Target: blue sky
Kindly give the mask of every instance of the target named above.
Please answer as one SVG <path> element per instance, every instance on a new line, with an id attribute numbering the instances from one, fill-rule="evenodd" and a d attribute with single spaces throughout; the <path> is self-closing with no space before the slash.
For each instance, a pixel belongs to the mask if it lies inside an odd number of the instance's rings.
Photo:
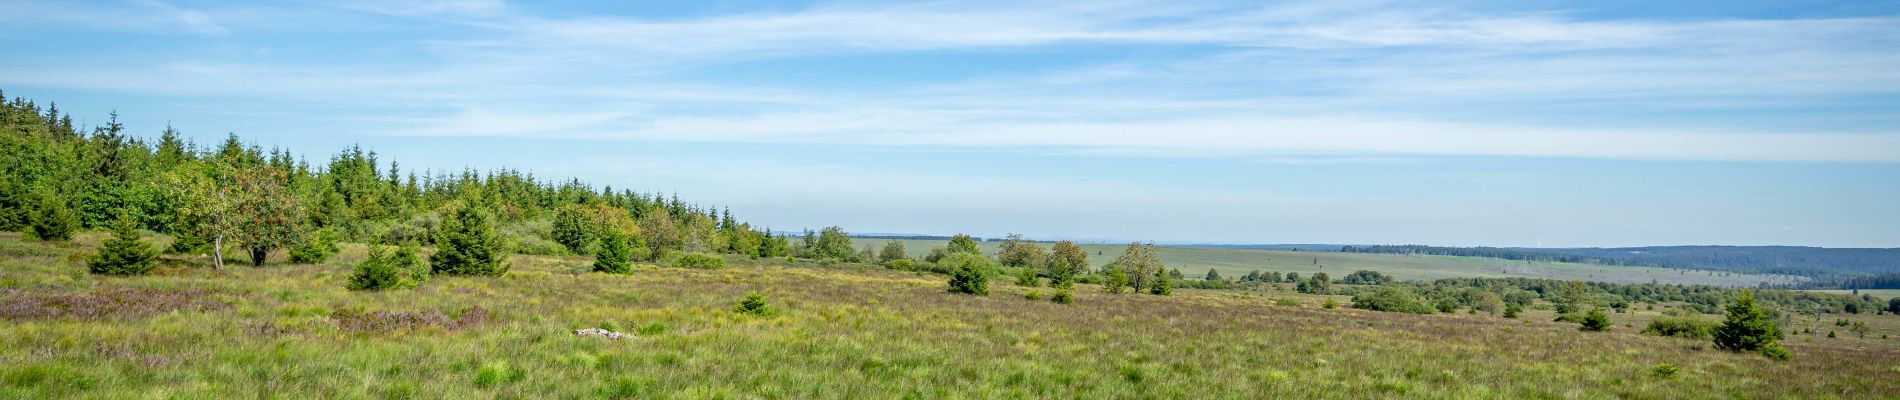
<path id="1" fill-rule="evenodd" d="M 1900 3 L 1800 1 L 1287 2 L 1096 1 L 1080 2 L 621 2 L 607 6 L 493 1 L 236 2 L 0 1 L 0 90 L 58 104 L 89 124 L 115 109 L 134 131 L 152 137 L 168 123 L 205 144 L 233 131 L 264 146 L 284 146 L 320 159 L 356 142 L 402 162 L 404 170 L 516 167 L 549 179 L 571 177 L 732 207 L 740 217 L 785 230 L 836 224 L 857 232 L 1024 234 L 1038 238 L 1273 243 L 1399 243 L 1516 246 L 1775 244 L 1900 247 L 1900 46 Z"/>

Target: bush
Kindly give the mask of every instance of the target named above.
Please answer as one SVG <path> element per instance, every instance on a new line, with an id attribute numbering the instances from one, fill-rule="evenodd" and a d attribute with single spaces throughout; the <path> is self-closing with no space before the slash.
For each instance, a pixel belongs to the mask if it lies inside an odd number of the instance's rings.
<path id="1" fill-rule="evenodd" d="M 1393 312 L 1402 312 L 1420 314 L 1432 314 L 1435 310 L 1405 288 L 1387 285 L 1389 286 L 1382 286 L 1377 290 L 1369 293 L 1363 292 L 1354 296 L 1352 307 L 1358 309 Z"/>
<path id="2" fill-rule="evenodd" d="M 1596 332 L 1609 331 L 1612 325 L 1606 314 L 1599 308 L 1592 310 L 1585 314 L 1581 322 L 1580 330 Z"/>
<path id="3" fill-rule="evenodd" d="M 32 237 L 46 241 L 64 241 L 69 240 L 74 232 L 78 229 L 79 221 L 78 217 L 64 201 L 55 196 L 48 194 L 42 194 L 39 204 L 35 207 L 28 221 Z"/>
<path id="4" fill-rule="evenodd" d="M 755 291 L 747 293 L 745 297 L 735 306 L 734 312 L 742 314 L 758 316 L 769 316 L 776 313 L 766 302 L 762 294 Z"/>
<path id="5" fill-rule="evenodd" d="M 1778 345 L 1778 341 L 1781 335 L 1778 329 L 1763 311 L 1756 306 L 1754 292 L 1745 290 L 1728 309 L 1728 315 L 1726 321 L 1712 333 L 1713 340 L 1717 348 L 1739 352 L 1758 352 L 1771 358 L 1780 359 L 1788 359 L 1788 353 Z"/>
<path id="6" fill-rule="evenodd" d="M 322 263 L 340 251 L 337 240 L 338 235 L 334 229 L 327 228 L 319 230 L 308 237 L 301 243 L 291 248 L 288 252 L 289 261 L 296 264 L 317 264 Z"/>
<path id="7" fill-rule="evenodd" d="M 103 243 L 100 251 L 87 261 L 89 272 L 96 274 L 121 275 L 147 275 L 155 266 L 157 258 L 156 250 L 140 238 L 136 228 L 136 222 L 128 215 L 122 215 L 115 227 L 115 235 Z"/>
<path id="8" fill-rule="evenodd" d="M 1522 310 L 1522 307 L 1515 303 L 1508 303 L 1504 309 L 1503 315 L 1505 318 L 1512 319 L 1518 318 L 1519 314 Z"/>
<path id="9" fill-rule="evenodd" d="M 1716 323 L 1692 316 L 1663 316 L 1651 321 L 1640 333 L 1653 335 L 1697 339 L 1710 339 L 1717 325 Z"/>
<path id="10" fill-rule="evenodd" d="M 1337 308 L 1337 302 L 1333 299 L 1329 298 L 1322 304 L 1322 308 L 1327 309 L 1333 309 Z"/>
<path id="11" fill-rule="evenodd" d="M 917 268 L 917 264 L 914 260 L 905 258 L 907 259 L 898 259 L 885 262 L 884 265 L 888 268 L 899 270 L 913 270 Z"/>
<path id="12" fill-rule="evenodd" d="M 672 264 L 676 268 L 699 269 L 717 269 L 726 267 L 724 259 L 714 255 L 702 253 L 680 253 Z"/>
<path id="13" fill-rule="evenodd" d="M 1021 269 L 1021 271 L 1016 278 L 1016 284 L 1020 286 L 1029 287 L 1040 287 L 1041 283 L 1036 273 L 1035 269 L 1026 267 Z"/>
<path id="14" fill-rule="evenodd" d="M 1051 301 L 1057 304 L 1073 304 L 1073 296 L 1071 292 L 1066 290 L 1058 290 L 1050 297 Z"/>
<path id="15" fill-rule="evenodd" d="M 415 246 L 404 246 L 391 253 L 385 249 L 372 246 L 366 259 L 358 264 L 349 279 L 347 287 L 352 290 L 368 290 L 407 289 L 416 287 L 428 279 L 428 272 L 417 254 L 418 250 Z"/>
<path id="16" fill-rule="evenodd" d="M 1028 300 L 1042 300 L 1042 295 L 1039 291 L 1035 290 L 1031 290 L 1024 293 L 1024 298 Z"/>
<path id="17" fill-rule="evenodd" d="M 988 295 L 988 282 L 992 267 L 992 261 L 980 255 L 963 252 L 956 252 L 945 256 L 939 264 L 949 269 L 951 277 L 948 283 L 950 292 L 983 295 Z"/>
<path id="18" fill-rule="evenodd" d="M 499 276 L 506 273 L 509 268 L 505 263 L 506 251 L 487 214 L 472 206 L 462 206 L 456 210 L 451 218 L 443 222 L 443 229 L 435 235 L 437 252 L 430 257 L 432 272 L 453 275 Z"/>
<path id="19" fill-rule="evenodd" d="M 1651 368 L 1652 374 L 1658 377 L 1666 379 L 1672 379 L 1676 377 L 1679 371 L 1679 368 L 1670 364 L 1658 364 Z"/>
<path id="20" fill-rule="evenodd" d="M 624 235 L 610 230 L 599 238 L 598 249 L 592 269 L 597 272 L 616 273 L 626 273 L 631 271 L 632 246 Z"/>

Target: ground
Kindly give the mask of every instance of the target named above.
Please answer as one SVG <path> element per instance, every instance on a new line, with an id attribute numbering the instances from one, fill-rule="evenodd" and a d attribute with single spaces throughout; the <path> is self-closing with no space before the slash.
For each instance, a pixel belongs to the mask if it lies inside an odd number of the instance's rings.
<path id="1" fill-rule="evenodd" d="M 1299 295 L 1284 289 L 1255 292 L 1178 290 L 1175 296 L 1108 295 L 1091 286 L 1078 287 L 1072 306 L 1049 302 L 1050 289 L 1019 287 L 999 278 L 988 297 L 947 293 L 942 276 L 879 269 L 735 260 L 724 270 L 688 270 L 643 266 L 627 276 L 587 273 L 587 258 L 516 256 L 504 278 L 437 277 L 409 291 L 355 292 L 343 289 L 350 263 L 363 256 L 359 245 L 325 265 L 232 266 L 217 272 L 199 258 L 173 258 L 152 277 L 102 277 L 85 274 L 82 259 L 102 235 L 88 232 L 73 244 L 52 246 L 0 233 L 0 333 L 0 398 L 1090 398 L 1880 398 L 1900 393 L 1900 341 L 1877 336 L 1900 334 L 1900 319 L 1888 314 L 1847 317 L 1875 324 L 1874 338 L 1790 335 L 1791 361 L 1713 350 L 1706 341 L 1639 335 L 1641 324 L 1661 311 L 1639 306 L 1630 314 L 1614 314 L 1611 332 L 1582 332 L 1538 309 L 1519 319 L 1469 314 L 1410 315 L 1346 309 L 1348 297 Z M 777 314 L 757 317 L 731 311 L 749 290 L 761 292 Z M 64 298 L 84 315 L 31 316 L 27 304 Z M 636 334 L 620 342 L 571 334 L 590 326 Z M 126 292 L 153 300 L 127 303 L 110 301 Z"/>

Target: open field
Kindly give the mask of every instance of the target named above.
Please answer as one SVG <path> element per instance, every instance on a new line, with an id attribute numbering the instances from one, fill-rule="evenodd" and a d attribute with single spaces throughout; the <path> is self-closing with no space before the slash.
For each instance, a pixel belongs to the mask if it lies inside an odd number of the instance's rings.
<path id="1" fill-rule="evenodd" d="M 1869 295 L 1879 298 L 1888 299 L 1896 297 L 1900 297 L 1900 289 L 1859 289 L 1858 294 Z M 1819 290 L 1806 290 L 1811 292 L 1842 294 L 1850 294 L 1855 292 L 1854 290 L 1838 289 L 1823 289 Z"/>
<path id="2" fill-rule="evenodd" d="M 205 269 L 205 260 L 173 259 L 154 276 L 123 278 L 89 276 L 73 254 L 90 249 L 100 235 L 90 232 L 73 245 L 51 246 L 0 234 L 0 375 L 0 398 L 604 398 L 896 398 L 1399 398 L 1878 398 L 1900 393 L 1900 340 L 1789 336 L 1790 362 L 1714 350 L 1705 341 L 1636 335 L 1653 310 L 1611 315 L 1617 327 L 1608 333 L 1578 332 L 1574 324 L 1549 322 L 1548 311 L 1532 310 L 1521 320 L 1469 314 L 1412 315 L 1344 309 L 1349 299 L 1331 295 L 1341 309 L 1320 309 L 1327 297 L 1272 290 L 1250 292 L 1181 290 L 1174 296 L 1108 295 L 1083 285 L 1073 306 L 1024 298 L 1033 289 L 997 282 L 988 298 L 946 293 L 942 277 L 859 266 L 841 267 L 744 262 L 720 271 L 641 267 L 628 276 L 585 273 L 587 258 L 515 256 L 511 273 L 499 278 L 435 277 L 417 290 L 366 293 L 343 290 L 349 263 L 363 256 L 357 245 L 327 264 Z M 185 310 L 138 313 L 167 303 L 84 303 L 127 288 L 156 297 L 212 302 Z M 60 296 L 93 306 L 85 315 L 37 316 L 21 313 L 28 300 Z M 730 312 L 743 292 L 761 291 L 778 313 L 767 318 Z M 623 341 L 576 337 L 569 330 L 603 325 L 639 335 Z M 1900 335 L 1895 316 L 1852 316 L 1875 324 L 1875 335 Z M 1664 363 L 1681 369 L 1673 378 L 1652 372 Z"/>
<path id="3" fill-rule="evenodd" d="M 1157 247 L 1159 256 L 1168 267 L 1179 269 L 1189 277 L 1202 276 L 1209 268 L 1217 270 L 1224 276 L 1238 277 L 1252 270 L 1309 273 L 1324 272 L 1336 277 L 1358 270 L 1373 270 L 1392 275 L 1401 280 L 1430 280 L 1455 277 L 1520 277 L 1596 281 L 1616 283 L 1663 283 L 1709 285 L 1732 287 L 1754 287 L 1761 282 L 1786 283 L 1800 278 L 1790 276 L 1711 273 L 1647 267 L 1605 266 L 1571 263 L 1532 262 L 1473 257 L 1441 256 L 1421 256 L 1382 254 L 1173 247 Z M 1125 245 L 1080 244 L 1088 253 L 1090 263 L 1098 268 L 1110 262 L 1124 250 Z M 932 240 L 903 240 L 907 253 L 921 258 L 934 247 L 944 246 L 945 242 Z M 986 241 L 978 243 L 986 253 L 995 254 L 1001 242 Z M 856 239 L 858 245 L 883 243 L 888 239 Z"/>

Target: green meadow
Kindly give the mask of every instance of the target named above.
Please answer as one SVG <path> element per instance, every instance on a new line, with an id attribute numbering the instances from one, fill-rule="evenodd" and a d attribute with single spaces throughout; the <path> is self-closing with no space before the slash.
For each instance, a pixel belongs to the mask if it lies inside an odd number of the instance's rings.
<path id="1" fill-rule="evenodd" d="M 346 291 L 350 265 L 364 258 L 364 247 L 349 244 L 326 264 L 211 267 L 204 257 L 167 256 L 152 276 L 109 277 L 87 274 L 82 259 L 106 235 L 90 231 L 63 245 L 24 240 L 14 233 L 0 234 L 0 398 L 571 398 L 982 398 L 1878 398 L 1900 393 L 1900 340 L 1895 316 L 1866 314 L 1798 321 L 1825 328 L 1841 317 L 1873 324 L 1868 338 L 1794 332 L 1783 343 L 1795 357 L 1787 361 L 1712 349 L 1707 341 L 1642 335 L 1636 331 L 1670 303 L 1613 314 L 1610 332 L 1580 332 L 1575 324 L 1551 322 L 1551 311 L 1533 307 L 1518 319 L 1466 313 L 1419 315 L 1346 309 L 1348 297 L 1297 294 L 1287 284 L 1253 291 L 1177 290 L 1174 296 L 1111 295 L 1081 284 L 1072 305 L 1050 303 L 1047 290 L 994 281 L 989 297 L 947 293 L 943 276 L 848 263 L 816 263 L 732 258 L 724 269 L 680 269 L 638 264 L 630 274 L 590 273 L 588 257 L 512 256 L 512 270 L 500 277 L 434 277 L 415 290 Z M 761 292 L 774 313 L 759 316 L 732 311 L 746 292 Z M 622 340 L 575 336 L 581 328 L 604 328 L 634 335 Z M 1419 261 L 1390 269 L 1438 275 Z M 1321 260 L 1375 264 L 1378 258 Z"/>

